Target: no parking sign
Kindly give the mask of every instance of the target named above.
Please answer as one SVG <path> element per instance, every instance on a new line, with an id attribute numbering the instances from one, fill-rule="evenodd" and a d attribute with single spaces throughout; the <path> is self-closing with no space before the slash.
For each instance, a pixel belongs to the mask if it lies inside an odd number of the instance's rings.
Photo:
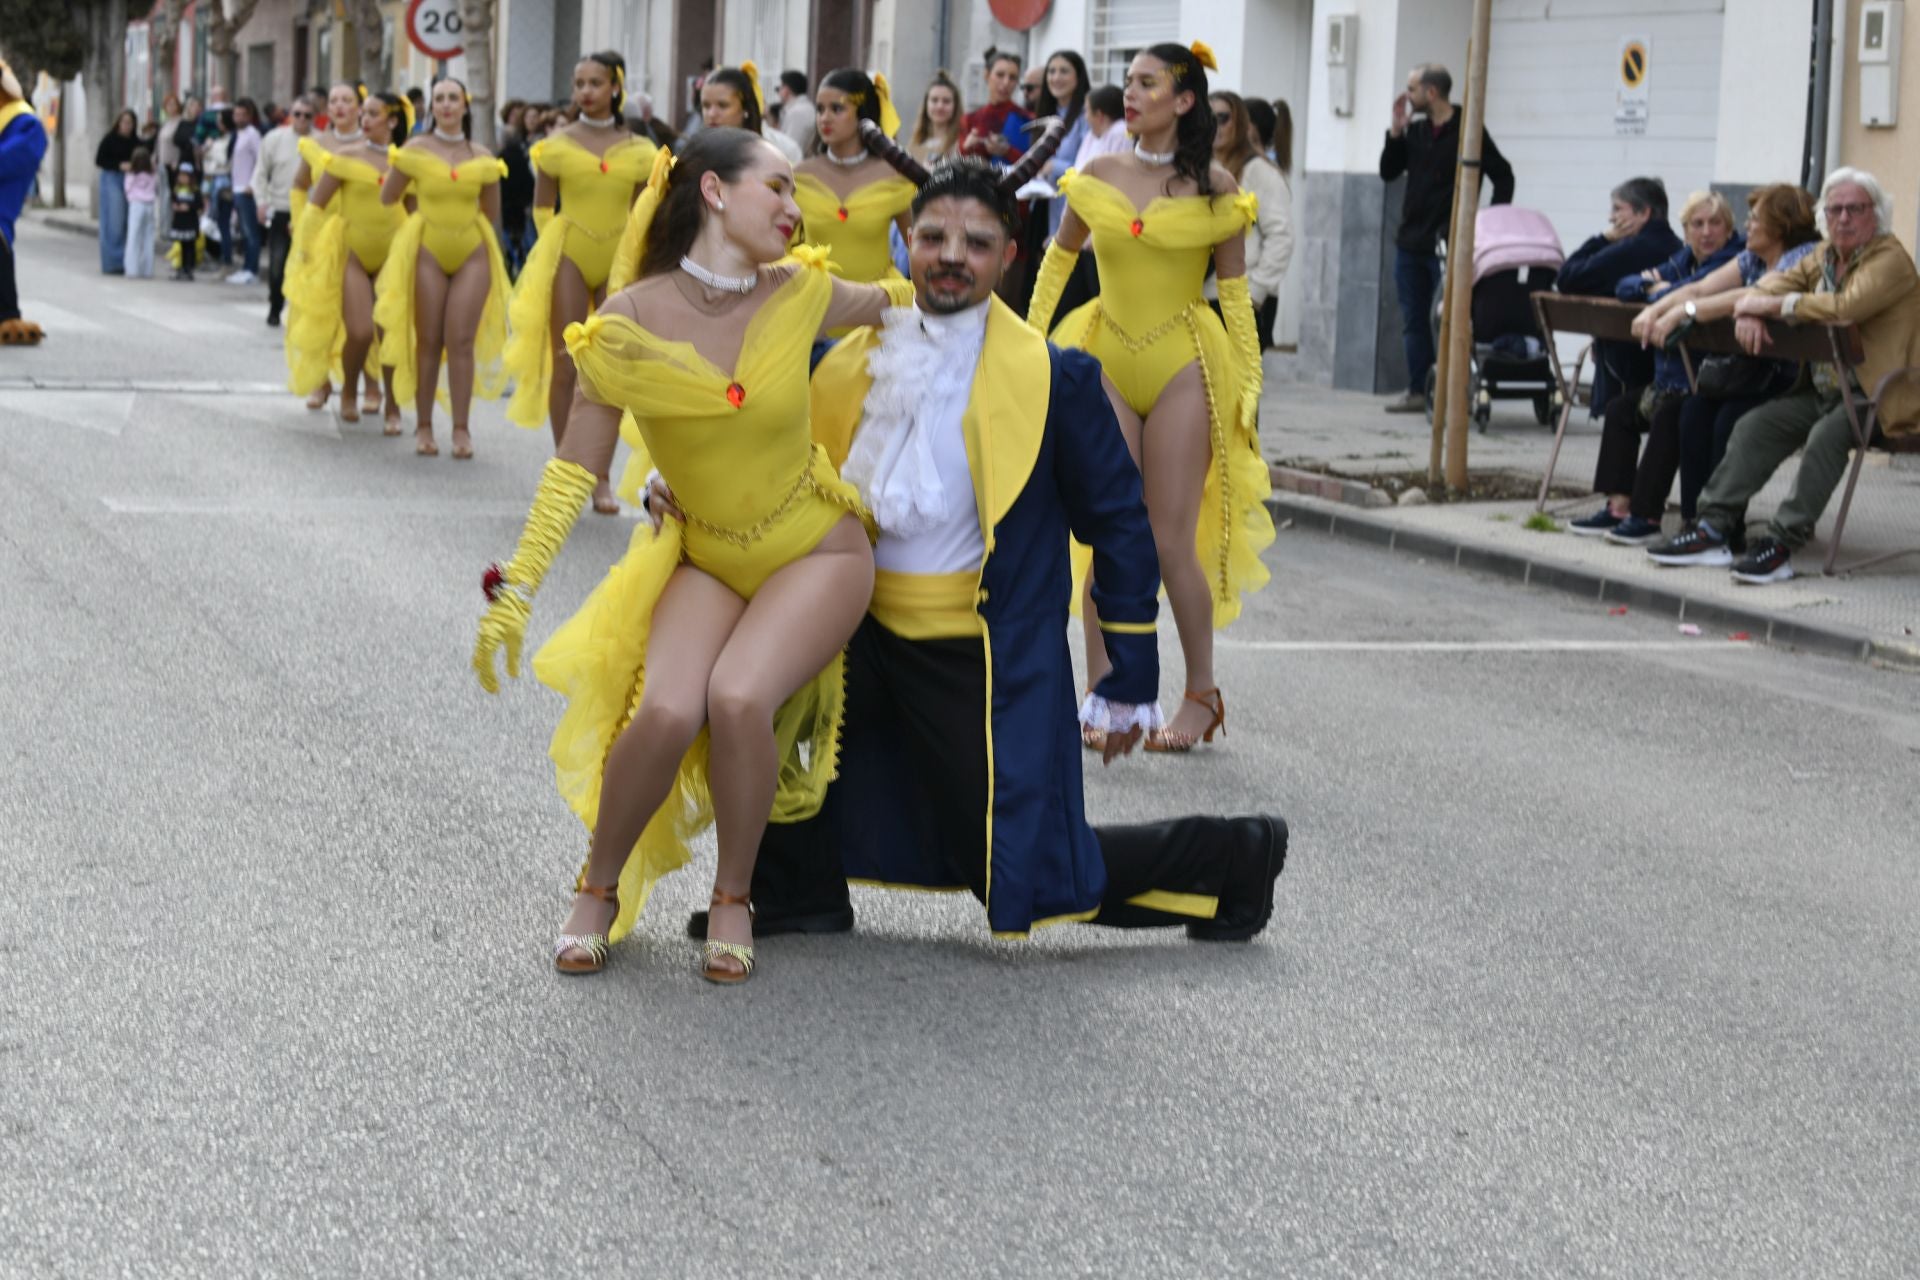
<path id="1" fill-rule="evenodd" d="M 1616 133 L 1620 135 L 1637 136 L 1646 134 L 1649 112 L 1649 60 L 1650 40 L 1644 36 L 1630 36 L 1622 39 L 1619 55 L 1615 121 Z"/>
<path id="2" fill-rule="evenodd" d="M 410 0 L 406 14 L 406 33 L 410 43 L 428 57 L 441 60 L 449 60 L 463 53 L 463 22 L 459 0 Z"/>

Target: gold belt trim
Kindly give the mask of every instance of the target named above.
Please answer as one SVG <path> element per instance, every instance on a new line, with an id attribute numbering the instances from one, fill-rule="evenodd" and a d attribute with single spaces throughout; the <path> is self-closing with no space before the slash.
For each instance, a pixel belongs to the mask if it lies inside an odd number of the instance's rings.
<path id="1" fill-rule="evenodd" d="M 889 631 L 906 640 L 973 638 L 982 634 L 982 621 L 976 609 L 978 574 L 966 571 L 943 574 L 919 574 L 880 570 L 876 572 L 869 613 Z"/>
<path id="2" fill-rule="evenodd" d="M 743 549 L 764 538 L 800 497 L 803 493 L 819 491 L 813 478 L 811 459 L 771 512 L 749 529 L 739 530 L 711 523 L 682 507 L 682 514 L 687 525 L 709 536 Z"/>
<path id="3" fill-rule="evenodd" d="M 1189 315 L 1195 305 L 1204 305 L 1204 300 L 1196 299 L 1144 335 L 1137 337 L 1130 335 L 1115 322 L 1104 306 L 1099 307 L 1100 320 L 1130 354 L 1138 355 L 1147 350 L 1171 333 L 1187 325 Z"/>

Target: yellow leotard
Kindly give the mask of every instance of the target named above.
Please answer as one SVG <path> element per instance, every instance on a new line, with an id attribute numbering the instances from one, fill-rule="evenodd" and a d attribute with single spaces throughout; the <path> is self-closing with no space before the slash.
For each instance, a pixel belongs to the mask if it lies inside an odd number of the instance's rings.
<path id="1" fill-rule="evenodd" d="M 892 261 L 888 228 L 900 214 L 908 210 L 916 192 L 914 183 L 900 175 L 869 183 L 850 194 L 844 201 L 814 174 L 796 173 L 794 194 L 805 221 L 804 234 L 807 242 L 828 248 L 832 273 L 850 281 L 868 283 L 900 276 Z"/>
<path id="2" fill-rule="evenodd" d="M 400 205 L 383 205 L 379 195 L 387 174 L 367 161 L 338 153 L 325 153 L 309 164 L 316 176 L 331 176 L 339 186 L 325 206 L 310 205 L 302 220 L 308 224 L 300 233 L 302 252 L 289 262 L 284 288 L 290 307 L 286 326 L 291 390 L 305 395 L 325 381 L 344 343 L 343 289 L 347 255 L 352 254 L 371 278 L 378 273 L 407 214 Z"/>
<path id="3" fill-rule="evenodd" d="M 484 247 L 491 279 L 475 338 L 475 394 L 486 399 L 498 398 L 505 386 L 502 355 L 506 340 L 506 306 L 511 287 L 493 226 L 480 210 L 481 189 L 500 180 L 505 166 L 491 155 L 481 154 L 452 165 L 427 149 L 391 147 L 389 164 L 412 180 L 418 209 L 403 222 L 376 282 L 375 319 L 381 330 L 381 363 L 395 368 L 394 394 L 403 402 L 412 401 L 417 390 L 416 272 L 420 253 L 429 253 L 443 272 L 451 277 L 480 249 Z"/>
<path id="4" fill-rule="evenodd" d="M 1103 370 L 1135 413 L 1145 418 L 1172 377 L 1197 360 L 1209 406 L 1212 456 L 1200 510 L 1196 547 L 1211 588 L 1215 626 L 1224 626 L 1240 614 L 1242 593 L 1257 591 L 1270 576 L 1258 557 L 1275 535 L 1265 504 L 1272 487 L 1259 447 L 1258 424 L 1242 412 L 1236 390 L 1249 377 L 1220 320 L 1203 299 L 1202 287 L 1213 246 L 1243 232 L 1253 216 L 1253 197 L 1161 196 L 1138 210 L 1123 192 L 1095 176 L 1068 172 L 1059 183 L 1073 211 L 1090 229 L 1101 285 L 1100 296 L 1062 319 L 1051 337 L 1058 346 L 1082 348 L 1100 360 Z M 1076 583 L 1084 575 L 1088 555 L 1076 548 Z"/>
<path id="5" fill-rule="evenodd" d="M 557 180 L 560 211 L 542 231 L 516 281 L 508 314 L 510 332 L 504 366 L 516 382 L 507 417 L 521 426 L 536 427 L 546 421 L 552 370 L 551 306 L 555 280 L 562 257 L 574 263 L 590 292 L 606 286 L 617 245 L 637 190 L 646 182 L 657 148 L 647 139 L 632 136 L 613 145 L 603 156 L 594 154 L 565 134 L 557 134 L 535 145 L 529 156 L 533 167 Z"/>
<path id="6" fill-rule="evenodd" d="M 787 275 L 748 322 L 737 367 L 731 373 L 711 363 L 690 344 L 657 335 L 618 315 L 598 315 L 568 328 L 566 338 L 587 397 L 627 412 L 686 515 L 685 522 L 667 520 L 657 535 L 645 521 L 636 528 L 628 552 L 576 615 L 556 631 L 534 660 L 535 675 L 569 700 L 550 747 L 560 791 L 590 831 L 595 825 L 606 753 L 641 700 L 651 614 L 670 576 L 681 563 L 693 565 L 748 599 L 779 569 L 806 555 L 850 512 L 862 515 L 856 489 L 839 478 L 810 433 L 808 404 L 809 352 L 831 300 L 832 282 L 819 261 L 814 268 L 784 264 L 767 270 Z M 773 817 L 788 822 L 815 811 L 835 770 L 842 699 L 842 661 L 839 657 L 784 705 L 774 719 L 782 764 Z M 711 822 L 704 734 L 682 762 L 673 792 L 647 828 L 622 874 L 615 939 L 630 931 L 654 881 L 687 861 L 686 840 Z"/>

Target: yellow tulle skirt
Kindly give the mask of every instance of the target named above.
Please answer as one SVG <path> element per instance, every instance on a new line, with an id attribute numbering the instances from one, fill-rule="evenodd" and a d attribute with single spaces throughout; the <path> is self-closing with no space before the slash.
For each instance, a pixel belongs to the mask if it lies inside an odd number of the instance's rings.
<path id="1" fill-rule="evenodd" d="M 409 217 L 395 237 L 375 284 L 374 320 L 381 333 L 380 364 L 394 368 L 394 394 L 401 403 L 412 402 L 418 391 L 416 308 L 416 275 L 427 227 L 424 217 L 417 213 Z M 502 360 L 507 338 L 506 311 L 511 288 L 504 261 L 491 225 L 483 217 L 478 223 L 489 264 L 490 282 L 475 338 L 475 396 L 496 400 L 504 391 L 507 380 Z M 437 391 L 444 404 L 444 385 Z"/>
<path id="2" fill-rule="evenodd" d="M 536 428 L 546 422 L 554 359 L 551 314 L 554 286 L 573 225 L 564 215 L 557 215 L 543 228 L 517 279 L 508 310 L 509 333 L 504 358 L 506 371 L 516 384 L 507 408 L 508 419 L 521 427 Z"/>
<path id="3" fill-rule="evenodd" d="M 1259 557 L 1276 537 L 1272 518 L 1265 504 L 1271 493 L 1270 473 L 1260 450 L 1255 406 L 1239 393 L 1245 378 L 1231 341 L 1218 317 L 1202 301 L 1189 310 L 1187 323 L 1172 328 L 1143 351 L 1133 351 L 1105 324 L 1098 299 L 1075 310 L 1060 322 L 1050 339 L 1058 346 L 1082 349 L 1097 357 L 1129 404 L 1144 419 L 1166 383 L 1197 356 L 1208 403 L 1211 453 L 1196 530 L 1197 557 L 1208 578 L 1215 629 L 1225 627 L 1241 614 L 1243 599 L 1267 584 L 1271 575 Z M 1079 613 L 1083 586 L 1091 564 L 1091 550 L 1075 542 L 1073 550 L 1073 611 Z"/>
<path id="4" fill-rule="evenodd" d="M 645 690 L 646 658 L 654 610 L 671 576 L 684 559 L 683 526 L 669 519 L 657 534 L 643 521 L 636 529 L 627 552 L 575 615 L 555 632 L 533 659 L 534 675 L 568 702 L 549 745 L 558 790 L 590 833 L 597 822 L 608 753 L 637 710 Z M 782 705 L 773 722 L 780 764 L 772 821 L 793 823 L 816 814 L 837 769 L 839 736 L 844 707 L 844 657 L 836 656 L 830 665 Z M 615 942 L 631 932 L 655 882 L 690 861 L 689 842 L 713 823 L 708 773 L 708 733 L 704 729 L 682 761 L 669 795 L 642 833 L 619 879 L 619 911 L 609 933 Z"/>
<path id="5" fill-rule="evenodd" d="M 308 395 L 332 377 L 343 378 L 341 365 L 345 332 L 342 314 L 345 266 L 347 253 L 345 220 L 339 216 L 327 217 L 322 209 L 310 209 L 301 237 L 301 252 L 290 257 L 282 288 L 287 302 L 285 349 L 289 373 L 288 388 L 298 395 Z"/>

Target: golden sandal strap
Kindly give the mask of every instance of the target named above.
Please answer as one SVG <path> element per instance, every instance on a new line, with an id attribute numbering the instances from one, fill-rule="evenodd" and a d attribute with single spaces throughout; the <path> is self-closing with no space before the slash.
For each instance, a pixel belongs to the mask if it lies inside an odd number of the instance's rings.
<path id="1" fill-rule="evenodd" d="M 576 949 L 585 952 L 596 965 L 605 964 L 611 947 L 605 934 L 576 935 L 572 934 L 562 934 L 554 942 L 554 958 L 558 961 L 567 951 Z"/>
<path id="2" fill-rule="evenodd" d="M 717 959 L 730 958 L 740 963 L 742 967 L 742 975 L 750 974 L 754 966 L 754 949 L 752 945 L 732 943 L 710 939 L 703 943 L 703 967 L 712 970 Z"/>
<path id="3" fill-rule="evenodd" d="M 750 895 L 735 895 L 726 893 L 716 888 L 710 898 L 710 906 L 724 906 L 737 905 L 750 907 Z"/>
<path id="4" fill-rule="evenodd" d="M 618 886 L 597 886 L 586 883 L 583 878 L 575 885 L 575 893 L 589 896 L 604 902 L 617 905 Z"/>

